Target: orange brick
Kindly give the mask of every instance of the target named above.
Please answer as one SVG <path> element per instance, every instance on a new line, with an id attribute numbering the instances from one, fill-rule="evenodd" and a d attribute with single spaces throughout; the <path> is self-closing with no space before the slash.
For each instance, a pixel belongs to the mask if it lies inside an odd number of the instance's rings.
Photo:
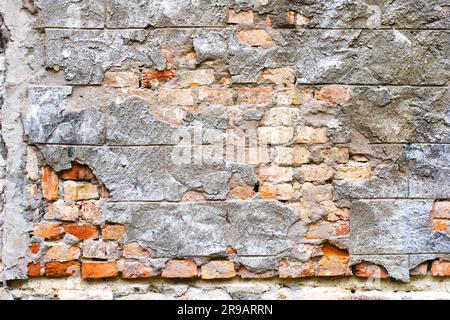
<path id="1" fill-rule="evenodd" d="M 62 237 L 64 233 L 64 230 L 60 224 L 39 224 L 34 227 L 33 235 L 38 236 L 44 239 L 49 240 L 54 240 L 58 239 Z"/>
<path id="2" fill-rule="evenodd" d="M 431 271 L 433 276 L 437 276 L 444 277 L 450 276 L 450 262 L 438 261 L 434 261 L 432 264 Z"/>
<path id="3" fill-rule="evenodd" d="M 125 235 L 126 231 L 126 227 L 122 225 L 106 225 L 102 227 L 102 236 L 103 240 L 119 240 Z"/>
<path id="4" fill-rule="evenodd" d="M 442 231 L 444 232 L 448 230 L 449 228 L 449 223 L 450 221 L 448 220 L 434 219 L 433 221 L 433 225 L 432 230 L 435 231 Z"/>
<path id="5" fill-rule="evenodd" d="M 38 253 L 40 250 L 40 243 L 35 242 L 33 243 L 29 246 L 29 248 L 31 253 L 34 254 L 38 254 Z"/>
<path id="6" fill-rule="evenodd" d="M 49 201 L 54 201 L 58 199 L 59 188 L 58 183 L 59 183 L 58 179 L 58 175 L 56 173 L 51 167 L 47 166 L 46 166 L 42 168 L 42 190 L 44 198 Z"/>
<path id="7" fill-rule="evenodd" d="M 337 256 L 331 255 L 333 256 L 323 256 L 317 263 L 315 268 L 315 272 L 314 272 L 316 276 L 343 276 L 351 274 L 349 268 L 348 270 L 349 256 Z"/>
<path id="8" fill-rule="evenodd" d="M 46 263 L 45 268 L 45 275 L 48 277 L 66 277 L 74 275 L 79 271 L 80 267 L 80 263 L 77 261 L 72 261 L 68 262 L 50 262 Z"/>
<path id="9" fill-rule="evenodd" d="M 40 277 L 41 273 L 41 264 L 39 263 L 31 263 L 29 264 L 28 265 L 28 275 L 30 278 L 33 277 Z"/>
<path id="10" fill-rule="evenodd" d="M 235 266 L 232 261 L 211 261 L 206 264 L 201 266 L 201 277 L 204 279 L 221 279 L 232 278 L 236 276 Z"/>
<path id="11" fill-rule="evenodd" d="M 63 171 L 61 177 L 65 180 L 85 181 L 89 181 L 95 179 L 95 177 L 91 169 L 87 166 L 82 165 L 77 163 L 72 163 L 72 168 L 69 170 Z"/>
<path id="12" fill-rule="evenodd" d="M 384 268 L 379 266 L 366 263 L 360 263 L 354 266 L 353 267 L 353 274 L 358 277 L 369 278 L 378 278 L 385 279 L 389 276 L 387 272 Z"/>
<path id="13" fill-rule="evenodd" d="M 253 11 L 243 11 L 237 12 L 231 9 L 229 11 L 228 23 L 231 24 L 247 24 L 249 25 L 254 23 L 254 15 Z"/>
<path id="14" fill-rule="evenodd" d="M 126 258 L 138 259 L 139 258 L 149 257 L 150 255 L 149 251 L 148 251 L 140 246 L 139 243 L 135 242 L 133 243 L 129 243 L 124 245 L 123 250 L 123 256 Z"/>
<path id="15" fill-rule="evenodd" d="M 230 194 L 233 198 L 242 200 L 246 200 L 252 198 L 255 194 L 255 192 L 253 188 L 248 186 L 239 186 L 235 188 L 233 188 L 230 192 Z"/>
<path id="16" fill-rule="evenodd" d="M 349 257 L 349 252 L 346 250 L 344 250 L 330 244 L 326 244 L 322 246 L 322 252 L 324 256 L 333 257 Z"/>
<path id="17" fill-rule="evenodd" d="M 197 276 L 197 266 L 194 260 L 169 260 L 166 264 L 164 269 L 162 273 L 162 277 L 167 278 L 193 278 Z"/>
<path id="18" fill-rule="evenodd" d="M 82 267 L 82 279 L 94 279 L 109 278 L 116 277 L 119 273 L 117 262 L 113 261 L 106 262 L 83 262 Z"/>
<path id="19" fill-rule="evenodd" d="M 91 225 L 65 225 L 64 228 L 65 232 L 74 236 L 81 240 L 92 239 L 97 239 L 99 235 L 98 231 L 96 227 Z"/>
<path id="20" fill-rule="evenodd" d="M 176 74 L 175 70 L 165 70 L 161 71 L 150 69 L 143 69 L 141 73 L 142 82 L 141 82 L 143 87 L 147 88 L 151 88 L 156 83 L 169 81 L 174 78 L 175 74 Z"/>
<path id="21" fill-rule="evenodd" d="M 125 261 L 123 267 L 122 274 L 122 278 L 127 279 L 131 279 L 148 278 L 158 276 L 162 273 L 152 267 L 142 263 L 134 261 Z"/>

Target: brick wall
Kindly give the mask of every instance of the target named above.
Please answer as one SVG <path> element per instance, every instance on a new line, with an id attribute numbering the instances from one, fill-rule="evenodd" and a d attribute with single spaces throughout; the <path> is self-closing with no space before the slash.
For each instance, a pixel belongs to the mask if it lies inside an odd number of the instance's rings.
<path id="1" fill-rule="evenodd" d="M 444 1 L 401 1 L 377 5 L 361 0 L 346 3 L 325 1 L 143 1 L 139 4 L 119 0 L 97 1 L 43 0 L 18 4 L 6 1 L 11 17 L 5 20 L 16 40 L 5 53 L 12 67 L 21 61 L 28 66 L 29 78 L 8 69 L 6 81 L 6 111 L 21 112 L 2 121 L 10 127 L 4 137 L 9 151 L 7 177 L 11 196 L 6 205 L 3 260 L 7 260 L 3 280 L 56 278 L 109 279 L 176 279 L 181 278 L 209 280 L 253 279 L 260 281 L 314 277 L 333 278 L 390 278 L 405 282 L 429 275 L 440 277 L 450 276 L 450 208 L 449 45 L 450 5 Z M 31 44 L 24 40 L 25 34 L 34 39 Z M 21 19 L 11 19 L 15 11 Z"/>

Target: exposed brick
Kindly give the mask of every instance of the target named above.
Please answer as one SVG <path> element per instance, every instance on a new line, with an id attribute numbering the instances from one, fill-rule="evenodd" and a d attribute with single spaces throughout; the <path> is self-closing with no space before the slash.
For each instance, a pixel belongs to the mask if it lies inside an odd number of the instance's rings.
<path id="1" fill-rule="evenodd" d="M 449 220 L 438 219 L 434 219 L 433 222 L 432 230 L 438 232 L 438 231 L 445 232 L 448 230 L 449 230 L 450 222 Z"/>
<path id="2" fill-rule="evenodd" d="M 348 265 L 349 259 L 348 257 L 332 256 L 323 256 L 317 263 L 315 270 L 315 276 L 343 276 L 351 274 Z"/>
<path id="3" fill-rule="evenodd" d="M 351 166 L 339 167 L 338 170 L 338 177 L 342 179 L 357 180 L 365 180 L 370 179 L 372 175 L 372 171 L 370 167 L 366 166 L 357 165 L 355 166 Z"/>
<path id="4" fill-rule="evenodd" d="M 302 144 L 322 144 L 328 142 L 327 132 L 327 128 L 316 128 L 305 126 L 307 127 L 298 127 L 297 130 L 297 143 Z"/>
<path id="5" fill-rule="evenodd" d="M 382 267 L 375 265 L 364 263 L 360 263 L 354 266 L 353 267 L 353 274 L 358 277 L 367 278 L 378 278 L 385 279 L 389 277 L 389 276 L 386 270 Z"/>
<path id="6" fill-rule="evenodd" d="M 81 209 L 80 212 L 82 219 L 88 222 L 98 224 L 96 223 L 101 223 L 103 218 L 102 213 L 102 211 L 100 207 L 94 203 L 90 202 L 86 202 L 81 205 Z"/>
<path id="7" fill-rule="evenodd" d="M 65 180 L 85 181 L 89 181 L 95 179 L 95 177 L 91 169 L 87 166 L 76 163 L 72 163 L 72 168 L 61 173 L 61 178 Z"/>
<path id="8" fill-rule="evenodd" d="M 332 104 L 336 104 L 345 105 L 350 102 L 351 96 L 349 87 L 334 85 L 329 85 L 331 86 L 326 86 L 315 92 L 314 97 L 319 100 L 324 100 Z"/>
<path id="9" fill-rule="evenodd" d="M 161 271 L 154 268 L 153 267 L 140 262 L 132 261 L 126 261 L 123 263 L 122 278 L 127 279 L 135 279 L 155 277 L 161 275 Z"/>
<path id="10" fill-rule="evenodd" d="M 266 30 L 260 29 L 256 29 L 252 30 L 242 30 L 238 32 L 238 36 L 241 41 L 251 46 L 255 46 L 268 47 L 272 45 L 273 43 L 272 37 L 268 34 Z"/>
<path id="11" fill-rule="evenodd" d="M 167 278 L 192 278 L 197 277 L 197 266 L 194 260 L 169 260 L 166 264 L 164 269 L 162 273 L 162 277 Z"/>
<path id="12" fill-rule="evenodd" d="M 28 266 L 28 277 L 32 278 L 35 277 L 40 277 L 41 275 L 41 264 L 39 263 L 29 263 Z"/>
<path id="13" fill-rule="evenodd" d="M 31 245 L 29 247 L 30 252 L 33 254 L 38 254 L 40 250 L 40 246 L 41 247 L 40 243 L 34 242 L 35 243 L 31 243 Z"/>
<path id="14" fill-rule="evenodd" d="M 66 277 L 74 275 L 78 273 L 80 269 L 80 263 L 77 261 L 71 261 L 67 262 L 49 262 L 45 264 L 45 275 L 48 277 L 56 277 L 54 278 L 62 277 Z"/>
<path id="15" fill-rule="evenodd" d="M 299 262 L 286 260 L 282 260 L 280 263 L 278 273 L 279 271 L 279 277 L 284 279 L 287 278 L 298 278 L 310 276 L 314 276 L 314 266 L 312 261 L 303 262 Z"/>
<path id="16" fill-rule="evenodd" d="M 83 242 L 83 257 L 86 258 L 98 259 L 109 260 L 115 260 L 120 258 L 121 254 L 120 247 L 117 242 L 98 240 L 88 239 Z"/>
<path id="17" fill-rule="evenodd" d="M 298 106 L 302 104 L 304 99 L 302 93 L 296 88 L 288 88 L 286 89 L 281 89 L 276 92 L 275 99 L 278 105 L 291 105 Z"/>
<path id="18" fill-rule="evenodd" d="M 232 278 L 236 276 L 235 266 L 232 261 L 211 261 L 201 266 L 201 277 L 204 279 L 221 279 Z"/>
<path id="19" fill-rule="evenodd" d="M 306 165 L 302 166 L 299 170 L 302 177 L 305 181 L 312 182 L 317 182 L 330 180 L 334 175 L 334 172 L 332 168 L 326 165 L 321 164 L 323 165 Z"/>
<path id="20" fill-rule="evenodd" d="M 45 165 L 42 169 L 42 190 L 44 198 L 49 201 L 54 201 L 58 199 L 59 195 L 59 181 L 58 176 L 54 170 L 50 167 Z"/>
<path id="21" fill-rule="evenodd" d="M 121 71 L 119 72 L 106 72 L 105 75 L 104 81 L 104 85 L 117 88 L 128 87 L 138 87 L 139 85 L 139 78 L 137 72 Z"/>
<path id="22" fill-rule="evenodd" d="M 234 198 L 234 199 L 247 200 L 253 197 L 255 194 L 254 188 L 253 188 L 249 186 L 239 186 L 230 190 L 230 196 Z"/>
<path id="23" fill-rule="evenodd" d="M 45 255 L 45 260 L 48 261 L 60 261 L 60 262 L 76 260 L 80 257 L 81 253 L 81 252 L 80 248 L 76 246 L 72 246 L 65 244 L 58 244 L 51 246 L 48 250 Z"/>
<path id="24" fill-rule="evenodd" d="M 240 267 L 237 273 L 242 279 L 267 279 L 274 278 L 279 273 L 276 271 L 268 271 L 260 273 L 256 273 L 251 271 L 244 267 Z"/>
<path id="25" fill-rule="evenodd" d="M 91 200 L 95 200 L 99 199 L 99 194 L 97 186 L 91 183 L 81 182 L 66 181 L 63 186 L 64 188 L 64 197 L 65 201 L 70 201 Z"/>
<path id="26" fill-rule="evenodd" d="M 132 243 L 129 243 L 124 245 L 123 250 L 123 256 L 126 258 L 136 259 L 141 258 L 145 258 L 150 256 L 150 252 L 147 250 L 143 248 L 136 242 Z"/>
<path id="27" fill-rule="evenodd" d="M 289 143 L 292 139 L 294 134 L 294 129 L 287 127 L 262 127 L 258 129 L 258 138 L 261 143 L 265 144 L 269 144 L 273 145 Z"/>
<path id="28" fill-rule="evenodd" d="M 349 148 L 337 147 L 333 147 L 335 148 L 328 149 L 324 149 L 321 153 L 322 157 L 327 160 L 330 160 L 336 163 L 343 164 L 347 163 L 349 160 Z"/>
<path id="29" fill-rule="evenodd" d="M 85 224 L 83 225 L 65 225 L 64 228 L 65 232 L 72 235 L 81 240 L 91 239 L 95 239 L 98 238 L 99 234 L 97 227 L 91 225 L 87 225 Z"/>
<path id="30" fill-rule="evenodd" d="M 44 219 L 51 220 L 57 220 L 73 222 L 78 220 L 79 214 L 79 206 L 77 205 L 65 205 L 62 201 L 61 203 L 60 201 L 49 204 L 47 213 L 44 215 Z"/>
<path id="31" fill-rule="evenodd" d="M 267 69 L 263 70 L 262 77 L 266 80 L 278 85 L 290 85 L 294 84 L 295 80 L 295 71 L 291 68 L 278 68 L 276 69 Z"/>
<path id="32" fill-rule="evenodd" d="M 334 199 L 333 198 L 333 187 L 330 185 L 317 185 L 317 186 L 311 183 L 306 183 L 301 186 L 301 191 L 304 201 L 311 201 L 320 202 L 330 200 Z"/>
<path id="33" fill-rule="evenodd" d="M 102 236 L 103 240 L 120 240 L 125 235 L 126 231 L 126 227 L 122 225 L 106 225 L 102 227 Z"/>
<path id="34" fill-rule="evenodd" d="M 179 81 L 179 85 L 183 87 L 191 87 L 204 85 L 208 85 L 212 84 L 215 80 L 214 71 L 213 69 L 200 69 L 194 70 L 183 71 L 180 75 Z"/>
<path id="35" fill-rule="evenodd" d="M 228 19 L 228 23 L 231 24 L 245 24 L 250 25 L 254 23 L 254 15 L 253 11 L 241 11 L 237 12 L 231 9 L 229 10 Z"/>
<path id="36" fill-rule="evenodd" d="M 161 89 L 158 96 L 158 100 L 161 105 L 172 105 L 187 106 L 191 106 L 194 104 L 194 100 L 193 93 L 191 89 Z"/>
<path id="37" fill-rule="evenodd" d="M 238 98 L 237 103 L 239 104 L 262 105 L 269 105 L 272 101 L 273 88 L 261 87 L 256 88 L 240 88 L 237 90 L 238 94 Z"/>
<path id="38" fill-rule="evenodd" d="M 295 165 L 299 165 L 309 163 L 311 155 L 310 151 L 303 147 L 297 146 L 293 148 L 293 164 Z"/>
<path id="39" fill-rule="evenodd" d="M 258 171 L 258 176 L 262 182 L 268 182 L 277 183 L 290 182 L 294 179 L 293 178 L 292 176 L 293 172 L 292 168 L 285 167 L 281 167 L 274 165 L 270 165 L 272 166 L 261 166 Z"/>
<path id="40" fill-rule="evenodd" d="M 115 277 L 119 275 L 119 271 L 118 266 L 116 261 L 98 262 L 84 261 L 82 264 L 82 279 L 95 279 L 110 278 Z"/>
<path id="41" fill-rule="evenodd" d="M 294 194 L 294 189 L 292 185 L 288 184 L 283 184 L 275 185 L 264 183 L 260 188 L 260 193 L 263 198 L 269 200 L 280 200 L 284 201 L 291 200 Z"/>
<path id="42" fill-rule="evenodd" d="M 435 202 L 433 210 L 433 217 L 435 218 L 446 219 L 450 219 L 450 201 L 439 201 Z"/>
<path id="43" fill-rule="evenodd" d="M 199 91 L 198 99 L 200 103 L 209 103 L 218 105 L 222 105 L 226 106 L 233 105 L 237 96 L 236 92 L 232 89 L 222 89 L 204 88 L 200 88 Z"/>
<path id="44" fill-rule="evenodd" d="M 434 261 L 432 264 L 431 271 L 433 276 L 446 277 L 450 276 L 450 262 L 444 261 Z"/>
<path id="45" fill-rule="evenodd" d="M 410 270 L 410 275 L 413 276 L 423 276 L 427 275 L 428 271 L 428 263 L 426 262 L 420 264 L 414 268 Z"/>
<path id="46" fill-rule="evenodd" d="M 64 232 L 64 231 L 63 227 L 59 224 L 38 224 L 36 225 L 35 225 L 33 234 L 47 240 L 55 240 L 59 239 L 63 236 Z"/>
<path id="47" fill-rule="evenodd" d="M 347 223 L 341 223 L 336 226 L 336 236 L 345 236 L 349 234 L 350 232 L 350 225 Z"/>
<path id="48" fill-rule="evenodd" d="M 144 88 L 148 88 L 157 87 L 160 83 L 169 81 L 173 79 L 174 78 L 176 73 L 175 70 L 165 70 L 161 71 L 150 69 L 148 69 L 144 68 L 141 73 L 141 83 Z"/>

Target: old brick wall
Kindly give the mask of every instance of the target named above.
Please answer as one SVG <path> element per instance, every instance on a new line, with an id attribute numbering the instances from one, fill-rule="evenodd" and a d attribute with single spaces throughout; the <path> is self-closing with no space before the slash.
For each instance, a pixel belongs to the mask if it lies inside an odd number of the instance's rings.
<path id="1" fill-rule="evenodd" d="M 312 297 L 351 298 L 355 288 L 366 292 L 359 297 L 449 298 L 447 277 L 450 273 L 450 101 L 449 97 L 450 54 L 450 2 L 441 0 L 387 1 L 347 0 L 328 1 L 246 0 L 134 1 L 112 0 L 53 0 L 25 1 L 0 0 L 0 9 L 3 19 L 0 58 L 6 67 L 0 68 L 2 147 L 0 187 L 4 188 L 0 219 L 2 275 L 5 298 L 128 298 L 137 290 L 143 298 L 293 298 Z M 374 280 L 382 294 L 375 294 L 366 279 Z"/>

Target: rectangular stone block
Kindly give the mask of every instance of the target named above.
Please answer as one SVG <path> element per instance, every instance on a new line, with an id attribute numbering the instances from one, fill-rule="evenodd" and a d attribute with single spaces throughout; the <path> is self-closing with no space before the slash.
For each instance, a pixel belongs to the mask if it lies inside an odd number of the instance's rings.
<path id="1" fill-rule="evenodd" d="M 372 142 L 401 143 L 405 142 L 440 143 L 450 143 L 449 109 L 450 101 L 450 88 L 435 88 L 429 87 L 425 88 L 404 86 L 398 87 L 386 86 L 388 87 L 353 87 L 351 91 L 351 106 L 340 109 L 338 116 L 347 128 L 354 128 L 363 134 Z"/>
<path id="2" fill-rule="evenodd" d="M 112 0 L 107 2 L 107 10 L 108 14 L 107 25 L 108 28 L 143 28 L 151 26 L 156 27 L 185 26 L 221 26 L 225 24 L 227 19 L 227 15 L 226 2 L 221 0 L 172 0 L 168 1 L 146 0 L 142 1 L 132 0 Z"/>
<path id="3" fill-rule="evenodd" d="M 207 203 L 197 204 L 161 204 L 139 203 L 109 203 L 106 208 L 106 216 L 109 221 L 126 225 L 128 229 L 125 240 L 127 242 L 137 241 L 152 253 L 152 257 L 183 257 L 196 256 L 225 255 L 227 247 L 226 238 L 226 208 L 220 204 Z"/>
<path id="4" fill-rule="evenodd" d="M 431 232 L 430 218 L 433 204 L 433 200 L 384 200 L 360 200 L 353 202 L 350 218 L 350 250 L 351 254 L 373 255 L 380 254 L 414 254 L 440 252 L 442 253 L 450 251 L 450 238 L 443 234 Z"/>
<path id="5" fill-rule="evenodd" d="M 325 0 L 301 1 L 279 0 L 275 1 L 268 1 L 275 6 L 275 15 L 272 19 L 273 23 L 276 27 L 291 27 L 295 25 L 302 27 L 313 28 L 401 28 L 424 29 L 448 29 L 450 25 L 450 21 L 448 18 L 448 2 L 445 0 L 398 0 L 394 2 L 361 0 L 352 1 L 344 4 Z"/>
<path id="6" fill-rule="evenodd" d="M 409 186 L 410 190 L 410 197 L 417 198 L 424 198 L 445 199 L 450 198 L 450 145 L 445 144 L 439 145 L 413 144 L 407 150 Z"/>
<path id="7" fill-rule="evenodd" d="M 103 28 L 106 14 L 105 5 L 106 0 L 81 0 L 77 1 L 71 0 L 39 0 L 38 5 L 41 10 L 43 23 L 43 27 L 64 28 Z"/>
<path id="8" fill-rule="evenodd" d="M 304 32 L 298 37 L 297 74 L 297 83 L 303 84 L 320 83 L 355 84 L 445 85 L 448 81 L 450 69 L 450 62 L 445 55 L 450 49 L 450 33 L 446 31 L 418 31 L 392 30 L 388 31 L 358 30 L 309 30 Z"/>

